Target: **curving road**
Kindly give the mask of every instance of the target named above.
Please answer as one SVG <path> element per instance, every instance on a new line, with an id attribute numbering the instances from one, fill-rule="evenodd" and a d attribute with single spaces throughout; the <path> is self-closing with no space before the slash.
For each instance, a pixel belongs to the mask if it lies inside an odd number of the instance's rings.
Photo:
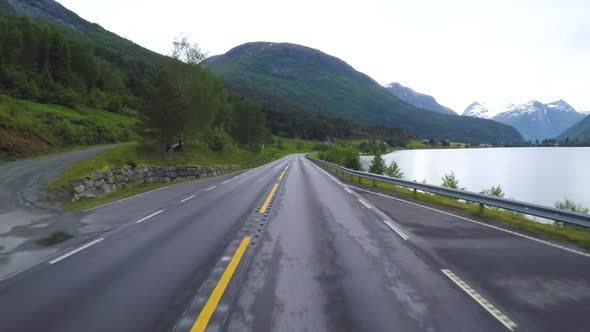
<path id="1" fill-rule="evenodd" d="M 290 156 L 248 172 L 176 185 L 80 214 L 83 222 L 96 229 L 82 241 L 55 253 L 44 262 L 0 283 L 0 331 L 197 331 L 205 329 L 211 331 L 588 331 L 590 300 L 590 253 L 567 246 L 528 236 L 435 208 L 346 185 L 300 155 Z"/>

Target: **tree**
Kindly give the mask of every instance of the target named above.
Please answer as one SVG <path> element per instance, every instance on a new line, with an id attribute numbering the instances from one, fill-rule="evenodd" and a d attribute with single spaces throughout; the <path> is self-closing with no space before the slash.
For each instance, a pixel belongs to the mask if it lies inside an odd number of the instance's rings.
<path id="1" fill-rule="evenodd" d="M 499 185 L 496 187 L 493 186 L 489 189 L 483 190 L 481 193 L 481 194 L 498 197 L 504 197 L 505 195 L 500 185 Z"/>
<path id="2" fill-rule="evenodd" d="M 382 157 L 378 152 L 379 151 L 375 151 L 375 155 L 373 159 L 369 168 L 369 172 L 371 173 L 378 174 L 382 174 L 385 172 L 386 168 L 385 162 Z"/>
<path id="3" fill-rule="evenodd" d="M 267 128 L 264 115 L 261 111 L 262 106 L 258 103 L 248 99 L 239 97 L 235 97 L 231 99 L 234 104 L 234 113 L 232 119 L 232 124 L 231 135 L 239 144 L 248 149 L 254 151 L 258 151 L 270 135 Z"/>
<path id="4" fill-rule="evenodd" d="M 454 172 L 449 173 L 451 174 L 445 174 L 442 178 L 442 186 L 445 187 L 453 189 L 464 189 L 459 187 L 459 182 L 454 173 Z"/>
<path id="5" fill-rule="evenodd" d="M 200 49 L 200 47 L 196 44 L 191 44 L 185 36 L 181 35 L 181 36 L 176 38 L 173 43 L 172 57 L 185 63 L 190 64 L 196 65 L 198 64 L 207 58 L 208 54 Z"/>
<path id="6" fill-rule="evenodd" d="M 403 179 L 404 178 L 404 174 L 401 170 L 398 165 L 395 161 L 392 161 L 388 167 L 386 168 L 385 173 L 388 176 L 395 178 Z"/>
<path id="7" fill-rule="evenodd" d="M 555 207 L 559 209 L 568 210 L 575 212 L 583 213 L 587 214 L 590 210 L 588 208 L 576 203 L 572 201 L 567 198 L 566 197 L 564 201 L 558 201 L 555 203 Z"/>

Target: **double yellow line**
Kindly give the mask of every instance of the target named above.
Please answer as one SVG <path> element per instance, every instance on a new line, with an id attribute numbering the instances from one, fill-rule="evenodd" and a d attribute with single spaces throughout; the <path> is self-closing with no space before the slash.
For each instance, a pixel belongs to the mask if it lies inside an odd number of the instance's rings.
<path id="1" fill-rule="evenodd" d="M 236 270 L 251 240 L 251 237 L 244 237 L 238 248 L 229 263 L 209 298 L 189 332 L 200 332 L 205 331 L 212 316 Z M 260 215 L 266 212 L 271 201 L 278 188 L 279 183 L 277 181 L 273 186 L 259 211 Z M 290 162 L 279 177 L 279 181 L 282 180 L 291 163 Z"/>

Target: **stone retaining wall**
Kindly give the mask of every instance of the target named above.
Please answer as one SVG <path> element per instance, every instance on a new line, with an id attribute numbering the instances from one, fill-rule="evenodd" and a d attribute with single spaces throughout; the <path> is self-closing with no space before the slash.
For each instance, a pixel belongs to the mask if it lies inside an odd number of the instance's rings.
<path id="1" fill-rule="evenodd" d="M 102 172 L 97 172 L 92 176 L 77 181 L 73 181 L 74 188 L 73 195 L 73 201 L 75 201 L 102 196 L 130 185 L 143 184 L 167 183 L 177 179 L 194 179 L 204 177 L 221 175 L 233 171 L 231 167 L 218 166 L 214 167 L 188 166 L 178 167 L 174 166 L 166 167 L 142 166 L 134 167 L 127 165 L 121 168 L 112 169 Z"/>

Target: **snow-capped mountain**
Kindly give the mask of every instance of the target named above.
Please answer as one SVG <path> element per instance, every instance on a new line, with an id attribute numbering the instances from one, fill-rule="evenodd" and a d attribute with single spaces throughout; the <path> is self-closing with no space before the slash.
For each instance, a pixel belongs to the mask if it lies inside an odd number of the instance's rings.
<path id="1" fill-rule="evenodd" d="M 415 107 L 431 111 L 440 113 L 453 115 L 457 115 L 453 110 L 438 103 L 434 97 L 414 91 L 413 89 L 406 87 L 398 83 L 393 82 L 385 86 L 385 87 L 391 94 Z"/>
<path id="2" fill-rule="evenodd" d="M 478 102 L 474 102 L 466 108 L 462 115 L 464 116 L 468 116 L 480 118 L 489 118 L 493 117 L 492 112 L 488 106 L 480 103 Z"/>
<path id="3" fill-rule="evenodd" d="M 487 108 L 476 102 L 470 105 L 462 115 L 487 118 L 510 125 L 517 129 L 526 140 L 540 140 L 554 138 L 558 136 L 567 129 L 579 122 L 587 115 L 576 111 L 573 107 L 563 100 L 560 100 L 545 104 L 536 100 L 532 100 L 523 104 L 509 104 L 504 111 L 496 112 Z"/>

